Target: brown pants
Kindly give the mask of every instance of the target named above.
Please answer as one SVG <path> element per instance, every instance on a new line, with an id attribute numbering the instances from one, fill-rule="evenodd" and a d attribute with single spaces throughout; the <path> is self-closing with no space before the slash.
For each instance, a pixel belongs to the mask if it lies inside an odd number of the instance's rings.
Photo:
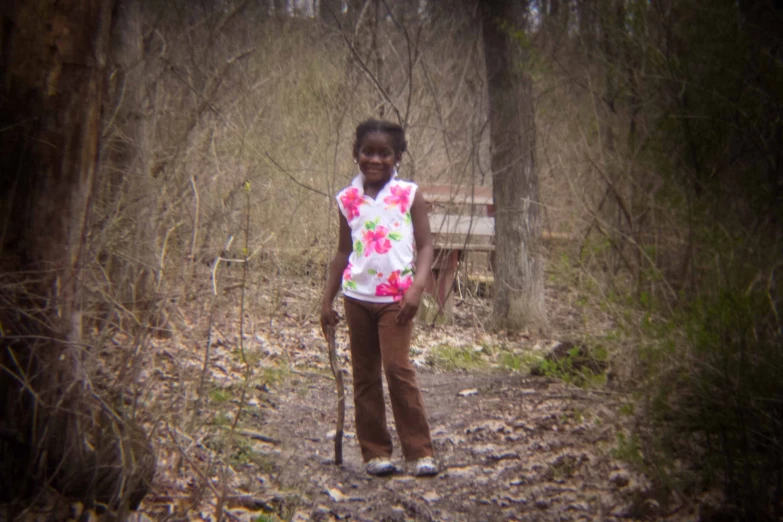
<path id="1" fill-rule="evenodd" d="M 364 462 L 377 457 L 390 457 L 392 453 L 392 440 L 387 427 L 382 382 L 382 366 L 385 371 L 396 428 L 401 441 L 404 456 L 408 461 L 433 455 L 431 436 L 422 397 L 416 379 L 415 371 L 410 362 L 409 354 L 413 322 L 403 325 L 396 324 L 395 317 L 400 308 L 399 303 L 374 303 L 357 300 L 345 297 L 345 312 L 350 334 L 354 389 L 355 418 L 357 434 Z"/>

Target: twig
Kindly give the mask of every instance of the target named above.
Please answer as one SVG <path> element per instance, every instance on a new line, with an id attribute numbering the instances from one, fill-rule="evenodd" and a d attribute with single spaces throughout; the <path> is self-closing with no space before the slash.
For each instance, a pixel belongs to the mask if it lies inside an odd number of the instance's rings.
<path id="1" fill-rule="evenodd" d="M 338 411 L 335 438 L 334 440 L 335 452 L 335 464 L 339 466 L 343 463 L 342 452 L 342 443 L 344 427 L 345 407 L 345 389 L 343 379 L 338 364 L 336 353 L 335 327 L 329 326 L 326 333 L 328 346 L 330 365 L 335 378 L 337 389 L 337 399 Z"/>
<path id="2" fill-rule="evenodd" d="M 246 429 L 240 429 L 236 431 L 241 435 L 249 438 L 254 440 L 258 440 L 264 442 L 277 445 L 282 443 L 277 439 L 261 434 L 261 433 Z"/>
<path id="3" fill-rule="evenodd" d="M 179 451 L 181 457 L 199 477 L 208 488 L 219 498 L 220 495 L 212 482 L 198 467 L 188 456 L 186 451 L 181 446 L 172 432 L 170 426 L 166 425 L 169 437 Z"/>
<path id="4" fill-rule="evenodd" d="M 244 340 L 245 322 L 246 292 L 248 269 L 248 265 L 246 262 L 243 266 L 242 282 L 240 302 L 239 341 L 239 345 L 241 358 L 245 367 L 245 372 L 239 406 L 231 426 L 231 431 L 234 432 L 245 405 L 246 400 L 248 383 L 252 374 L 252 368 L 246 357 Z M 244 234 L 245 236 L 245 242 L 243 250 L 244 255 L 247 256 L 248 252 L 250 220 L 250 184 L 248 180 L 245 182 L 246 202 L 246 218 Z"/>
<path id="5" fill-rule="evenodd" d="M 191 241 L 189 256 L 190 263 L 195 264 L 195 251 L 197 242 L 200 211 L 200 199 L 195 179 L 192 175 L 190 181 L 194 195 L 194 210 Z"/>
<path id="6" fill-rule="evenodd" d="M 213 337 L 212 333 L 214 324 L 214 316 L 217 302 L 216 293 L 213 293 L 210 299 L 210 308 L 207 335 L 207 340 L 201 373 L 194 415 L 200 414 L 201 402 L 203 398 L 207 371 L 209 366 L 209 362 L 212 342 Z M 213 284 L 214 282 L 214 273 L 213 275 Z"/>
<path id="7" fill-rule="evenodd" d="M 405 121 L 399 109 L 373 73 L 369 69 L 362 59 L 352 42 L 348 38 L 338 17 L 329 4 L 325 4 L 334 18 L 337 24 L 344 41 L 362 71 L 369 79 L 383 98 L 391 107 L 400 122 L 402 125 Z"/>
<path id="8" fill-rule="evenodd" d="M 221 256 L 217 256 L 213 262 L 211 274 L 212 280 L 213 296 L 217 296 L 217 270 L 221 260 L 227 260 Z M 230 248 L 233 242 L 234 238 L 233 236 L 230 236 L 224 249 L 227 252 Z"/>
<path id="9" fill-rule="evenodd" d="M 215 518 L 218 522 L 222 522 L 223 520 L 224 509 L 226 498 L 228 494 L 227 465 L 223 464 L 220 474 L 220 478 L 221 492 L 217 500 L 215 507 Z"/>
<path id="10" fill-rule="evenodd" d="M 171 235 L 182 223 L 176 223 L 175 225 L 168 229 L 165 235 L 163 240 L 159 257 L 159 262 L 156 286 L 156 293 L 160 293 L 160 289 L 163 279 L 163 275 L 165 268 L 165 261 L 168 244 L 169 239 Z"/>

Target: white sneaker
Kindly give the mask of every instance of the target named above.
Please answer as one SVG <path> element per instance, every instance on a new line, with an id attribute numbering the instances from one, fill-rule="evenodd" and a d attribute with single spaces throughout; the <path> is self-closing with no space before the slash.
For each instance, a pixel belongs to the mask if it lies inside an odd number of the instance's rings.
<path id="1" fill-rule="evenodd" d="M 366 470 L 368 474 L 376 476 L 385 476 L 394 473 L 396 469 L 389 459 L 385 457 L 377 457 L 370 460 L 366 466 Z"/>
<path id="2" fill-rule="evenodd" d="M 433 457 L 425 457 L 417 460 L 415 464 L 414 471 L 414 475 L 417 477 L 429 477 L 434 476 L 438 474 L 438 470 L 437 466 Z"/>

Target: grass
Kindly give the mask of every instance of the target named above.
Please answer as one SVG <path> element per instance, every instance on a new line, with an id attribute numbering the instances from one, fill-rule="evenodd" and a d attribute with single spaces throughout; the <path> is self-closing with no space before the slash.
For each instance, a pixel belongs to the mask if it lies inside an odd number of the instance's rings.
<path id="1" fill-rule="evenodd" d="M 282 520 L 283 519 L 281 519 L 275 515 L 269 514 L 263 514 L 253 519 L 253 522 L 278 522 Z"/>
<path id="2" fill-rule="evenodd" d="M 227 413 L 221 411 L 216 414 L 213 420 L 212 424 L 216 426 L 226 426 L 231 424 L 232 420 L 231 416 Z"/>
<path id="3" fill-rule="evenodd" d="M 596 372 L 587 367 L 578 368 L 574 366 L 571 357 L 558 361 L 543 360 L 540 364 L 540 368 L 544 376 L 561 380 L 567 383 L 584 388 L 596 386 L 599 387 L 606 384 L 606 374 L 603 372 Z"/>
<path id="4" fill-rule="evenodd" d="M 261 381 L 269 385 L 278 385 L 286 381 L 291 375 L 290 367 L 286 363 L 280 362 L 274 366 L 264 367 L 261 372 Z"/>
<path id="5" fill-rule="evenodd" d="M 484 369 L 489 367 L 489 361 L 479 352 L 470 347 L 457 347 L 446 344 L 441 344 L 432 349 L 427 358 L 427 363 L 434 367 L 448 371 L 461 370 L 459 369 L 468 370 Z"/>
<path id="6" fill-rule="evenodd" d="M 252 465 L 257 469 L 265 473 L 270 474 L 274 472 L 277 468 L 274 456 L 261 452 L 257 451 L 253 444 L 243 438 L 236 438 L 233 444 L 230 460 L 231 465 L 238 467 L 245 465 Z"/>
<path id="7" fill-rule="evenodd" d="M 231 391 L 228 389 L 216 388 L 211 390 L 209 394 L 210 400 L 215 403 L 221 404 L 229 401 L 233 398 Z"/>
<path id="8" fill-rule="evenodd" d="M 513 372 L 522 373 L 528 373 L 532 367 L 540 363 L 544 359 L 539 353 L 525 352 L 522 353 L 506 351 L 500 351 L 497 356 L 498 365 L 500 369 Z"/>
<path id="9" fill-rule="evenodd" d="M 433 367 L 446 371 L 469 370 L 496 370 L 514 372 L 527 373 L 533 366 L 541 361 L 542 357 L 536 353 L 511 351 L 503 346 L 496 346 L 484 345 L 480 347 L 466 346 L 455 346 L 447 344 L 442 344 L 432 348 L 426 358 L 426 362 Z"/>

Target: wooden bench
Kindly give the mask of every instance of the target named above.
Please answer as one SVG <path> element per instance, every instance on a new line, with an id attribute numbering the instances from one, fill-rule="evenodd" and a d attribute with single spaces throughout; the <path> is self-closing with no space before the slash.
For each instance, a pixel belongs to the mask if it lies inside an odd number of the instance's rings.
<path id="1" fill-rule="evenodd" d="M 453 286 L 460 260 L 469 252 L 494 252 L 494 206 L 491 187 L 439 185 L 420 185 L 428 207 L 430 227 L 433 235 L 435 253 L 432 272 L 427 291 L 434 296 L 438 307 L 438 315 L 448 318 L 453 310 Z"/>
<path id="2" fill-rule="evenodd" d="M 428 210 L 430 226 L 434 240 L 435 258 L 432 269 L 432 276 L 428 283 L 427 292 L 435 298 L 438 307 L 437 314 L 444 318 L 448 318 L 453 310 L 453 287 L 460 260 L 470 253 L 488 253 L 486 274 L 473 274 L 476 280 L 486 285 L 491 284 L 495 247 L 495 238 L 494 205 L 491 187 L 478 186 L 428 185 L 420 185 Z M 574 238 L 568 234 L 544 230 L 542 234 L 542 240 L 568 241 Z"/>

